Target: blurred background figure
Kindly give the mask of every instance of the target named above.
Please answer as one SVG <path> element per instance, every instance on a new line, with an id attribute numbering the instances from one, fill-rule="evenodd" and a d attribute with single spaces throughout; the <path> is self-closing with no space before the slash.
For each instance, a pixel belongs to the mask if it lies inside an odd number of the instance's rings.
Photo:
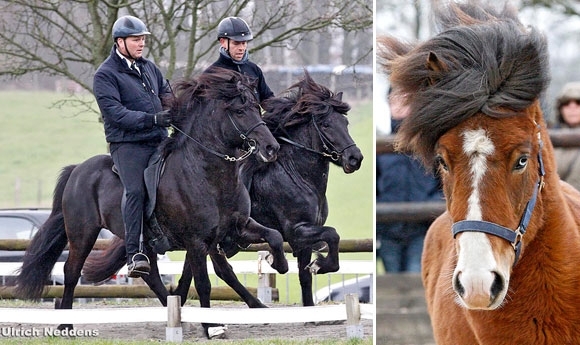
<path id="1" fill-rule="evenodd" d="M 580 130 L 580 82 L 569 82 L 564 85 L 556 100 L 555 119 L 555 123 L 553 127 L 565 130 Z M 554 150 L 557 166 L 558 173 L 561 179 L 569 183 L 580 191 L 580 149 L 577 147 L 556 147 Z"/>
<path id="2" fill-rule="evenodd" d="M 441 201 L 443 197 L 439 181 L 435 176 L 433 171 L 427 171 L 420 161 L 410 155 L 402 153 L 377 154 L 376 193 L 376 202 L 398 202 Z M 415 222 L 402 222 L 376 223 L 377 249 L 377 256 L 382 262 L 387 273 L 406 272 L 421 272 L 421 257 L 425 235 L 430 225 L 431 221 Z M 388 102 L 391 113 L 391 134 L 396 133 L 402 121 L 409 113 L 408 107 L 403 104 L 403 96 L 389 89 L 388 94 Z"/>

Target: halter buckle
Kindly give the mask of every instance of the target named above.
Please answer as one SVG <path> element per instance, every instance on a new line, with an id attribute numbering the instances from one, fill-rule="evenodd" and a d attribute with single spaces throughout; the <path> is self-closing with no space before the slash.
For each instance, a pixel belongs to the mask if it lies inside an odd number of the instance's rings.
<path id="1" fill-rule="evenodd" d="M 513 248 L 517 251 L 522 238 L 523 238 L 523 234 L 521 231 L 521 227 L 519 227 L 515 230 L 515 234 L 516 236 L 513 242 L 511 243 Z"/>

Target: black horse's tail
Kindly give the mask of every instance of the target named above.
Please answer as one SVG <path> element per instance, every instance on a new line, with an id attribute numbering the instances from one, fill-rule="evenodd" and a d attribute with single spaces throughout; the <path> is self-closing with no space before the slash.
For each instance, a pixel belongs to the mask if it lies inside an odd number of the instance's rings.
<path id="1" fill-rule="evenodd" d="M 109 244 L 105 250 L 95 252 L 91 252 L 84 264 L 83 269 L 83 277 L 87 282 L 94 283 L 101 283 L 106 281 L 123 267 L 126 261 L 126 253 L 124 240 L 115 236 L 111 239 Z"/>
<path id="2" fill-rule="evenodd" d="M 52 269 L 66 246 L 68 240 L 66 235 L 62 205 L 62 198 L 65 187 L 70 176 L 76 165 L 70 165 L 63 169 L 58 179 L 53 196 L 53 204 L 51 213 L 46 221 L 32 239 L 27 249 L 23 258 L 23 264 L 16 279 L 15 294 L 19 299 L 39 299 L 42 295 L 45 285 L 49 279 Z"/>

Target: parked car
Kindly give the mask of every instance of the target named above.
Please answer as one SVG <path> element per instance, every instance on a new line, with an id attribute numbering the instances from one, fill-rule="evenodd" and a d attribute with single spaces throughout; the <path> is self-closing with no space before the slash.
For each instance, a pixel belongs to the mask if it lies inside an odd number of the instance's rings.
<path id="1" fill-rule="evenodd" d="M 47 208 L 20 208 L 18 209 L 0 209 L 0 239 L 31 239 L 50 215 L 51 210 Z M 22 262 L 25 251 L 14 251 L 0 250 L 0 262 Z M 14 285 L 14 276 L 0 276 L 0 285 Z M 103 228 L 99 235 L 98 239 L 107 239 L 115 236 L 109 231 Z M 55 276 L 51 279 L 54 284 L 61 285 L 65 282 L 63 276 Z M 64 262 L 68 257 L 68 250 L 64 250 L 57 261 Z"/>
<path id="2" fill-rule="evenodd" d="M 31 239 L 50 215 L 52 209 L 46 208 L 18 208 L 16 209 L 0 209 L 0 239 Z M 22 262 L 25 251 L 14 251 L 0 250 L 0 262 Z M 114 275 L 105 283 L 110 284 L 129 284 L 133 281 L 125 275 Z M 0 285 L 14 285 L 14 276 L 0 276 Z M 109 239 L 115 235 L 107 229 L 102 229 L 99 234 L 98 239 Z M 51 280 L 53 284 L 60 285 L 64 284 L 64 276 L 52 276 Z M 166 284 L 174 284 L 174 279 L 173 275 L 162 275 L 162 281 Z M 68 257 L 68 250 L 64 250 L 57 261 L 64 262 Z M 158 255 L 158 261 L 171 261 L 167 255 Z M 81 276 L 81 284 L 84 283 Z"/>
<path id="3" fill-rule="evenodd" d="M 336 283 L 318 290 L 315 294 L 315 303 L 335 301 L 333 302 L 343 302 L 346 294 L 354 293 L 358 294 L 360 303 L 370 303 L 371 289 L 373 282 L 371 275 L 366 275 L 361 277 L 350 279 L 343 282 Z"/>

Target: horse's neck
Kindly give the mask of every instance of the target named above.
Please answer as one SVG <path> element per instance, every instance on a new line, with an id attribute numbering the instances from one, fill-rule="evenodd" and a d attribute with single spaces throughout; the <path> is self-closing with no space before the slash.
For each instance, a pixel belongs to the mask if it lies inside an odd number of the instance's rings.
<path id="1" fill-rule="evenodd" d="M 279 162 L 290 175 L 296 175 L 300 177 L 300 183 L 310 186 L 310 190 L 316 190 L 320 196 L 326 193 L 329 169 L 329 164 L 328 160 L 319 154 L 307 151 L 303 149 L 290 144 L 282 143 L 283 154 L 280 155 Z"/>
<path id="2" fill-rule="evenodd" d="M 220 140 L 221 136 L 216 134 L 216 130 L 219 130 L 219 125 L 215 124 L 211 126 L 208 126 L 207 121 L 215 121 L 209 117 L 200 117 L 194 120 L 189 130 L 189 135 L 184 135 L 186 138 L 184 142 L 184 150 L 191 152 L 199 159 L 203 159 L 217 157 L 223 159 L 223 155 L 227 155 L 231 157 L 235 157 L 237 153 L 237 148 L 231 146 Z"/>
<path id="3" fill-rule="evenodd" d="M 580 192 L 568 185 L 561 185 L 559 178 L 555 173 L 547 173 L 546 177 L 545 186 L 540 193 L 541 203 L 541 210 L 535 210 L 534 213 L 541 212 L 537 217 L 540 223 L 532 238 L 526 238 L 527 233 L 523 235 L 524 249 L 523 257 L 536 261 L 537 265 L 526 263 L 522 268 L 525 272 L 520 275 L 523 284 L 527 284 L 529 277 L 537 275 L 548 279 L 549 283 L 560 279 L 560 284 L 572 277 L 577 277 L 576 281 L 580 280 L 580 274 L 577 270 L 576 265 L 580 260 Z M 530 281 L 536 281 L 540 278 L 535 277 Z"/>

